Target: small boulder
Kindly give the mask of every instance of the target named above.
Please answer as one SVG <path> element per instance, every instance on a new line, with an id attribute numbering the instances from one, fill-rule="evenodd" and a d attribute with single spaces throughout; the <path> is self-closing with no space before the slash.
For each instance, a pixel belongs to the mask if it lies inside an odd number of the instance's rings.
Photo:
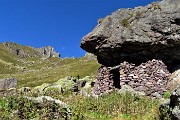
<path id="1" fill-rule="evenodd" d="M 9 78 L 5 79 L 0 79 L 0 91 L 2 91 L 7 90 L 12 88 L 16 88 L 17 84 L 17 79 L 15 78 Z"/>
<path id="2" fill-rule="evenodd" d="M 144 96 L 146 94 L 143 92 L 135 91 L 131 86 L 127 85 L 122 85 L 120 91 L 119 89 L 119 93 L 124 94 L 127 92 L 133 94 L 141 96 Z"/>

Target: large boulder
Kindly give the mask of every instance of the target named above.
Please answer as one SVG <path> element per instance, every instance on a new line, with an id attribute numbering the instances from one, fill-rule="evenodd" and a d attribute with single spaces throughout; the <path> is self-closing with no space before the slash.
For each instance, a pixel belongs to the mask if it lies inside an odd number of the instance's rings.
<path id="1" fill-rule="evenodd" d="M 12 88 L 16 88 L 17 84 L 17 79 L 15 78 L 9 78 L 5 79 L 0 79 L 0 91 L 2 91 L 7 90 Z"/>
<path id="2" fill-rule="evenodd" d="M 81 48 L 87 51 L 96 55 L 99 63 L 100 63 L 106 66 L 112 66 L 119 65 L 120 62 L 126 61 L 131 63 L 140 64 L 148 60 L 155 59 L 160 59 L 164 62 L 170 67 L 175 65 L 179 63 L 180 59 L 180 0 L 165 0 L 161 2 L 155 2 L 144 7 L 140 6 L 133 9 L 120 9 L 116 11 L 104 18 L 100 20 L 98 24 L 94 29 L 94 30 L 82 38 L 81 44 Z"/>

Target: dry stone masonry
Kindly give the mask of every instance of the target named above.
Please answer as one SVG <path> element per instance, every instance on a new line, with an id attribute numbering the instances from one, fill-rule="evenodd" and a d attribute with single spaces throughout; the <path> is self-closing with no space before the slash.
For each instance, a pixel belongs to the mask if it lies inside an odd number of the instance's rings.
<path id="1" fill-rule="evenodd" d="M 113 89 L 114 88 L 113 84 L 114 84 L 113 78 L 113 74 L 111 72 L 110 74 L 110 69 L 104 66 L 103 66 L 99 68 L 99 70 L 96 81 L 94 85 L 94 86 L 93 90 L 94 94 L 99 95 L 102 93 L 107 92 Z"/>
<path id="2" fill-rule="evenodd" d="M 135 64 L 131 64 L 125 61 L 118 66 L 112 67 L 108 67 L 102 66 L 99 70 L 99 72 L 97 76 L 97 79 L 94 86 L 93 91 L 95 94 L 99 95 L 102 93 L 107 92 L 118 87 L 116 87 L 118 83 L 121 85 L 119 86 L 127 85 L 131 86 L 134 90 L 145 93 L 146 95 L 151 96 L 162 96 L 164 92 L 168 90 L 168 88 L 166 87 L 168 80 L 168 78 L 170 74 L 168 70 L 167 71 L 167 67 L 161 60 L 157 60 L 153 59 L 154 60 L 148 61 L 138 66 L 135 66 Z M 120 76 L 115 75 L 112 71 L 116 70 L 114 69 L 118 69 L 119 70 L 119 74 Z M 120 79 L 115 79 L 115 77 L 119 78 Z M 119 82 L 115 81 L 115 80 L 119 80 Z"/>
<path id="3" fill-rule="evenodd" d="M 134 64 L 130 64 L 127 62 L 125 62 L 121 63 L 121 65 L 119 69 L 120 71 L 120 85 L 124 85 L 127 84 L 136 90 L 136 91 L 143 92 L 147 95 L 153 96 L 153 95 L 158 93 L 158 94 L 162 95 L 168 88 L 166 88 L 166 85 L 168 81 L 168 78 L 170 74 L 166 66 L 162 61 L 153 59 L 153 60 L 145 62 L 147 63 L 142 63 L 142 64 L 136 67 Z"/>

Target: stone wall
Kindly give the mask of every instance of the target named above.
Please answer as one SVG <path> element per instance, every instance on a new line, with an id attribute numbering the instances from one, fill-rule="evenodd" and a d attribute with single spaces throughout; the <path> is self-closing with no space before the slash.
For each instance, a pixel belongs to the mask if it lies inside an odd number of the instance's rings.
<path id="1" fill-rule="evenodd" d="M 146 95 L 152 96 L 157 93 L 161 95 L 169 88 L 166 87 L 167 81 L 168 83 L 168 78 L 170 74 L 166 66 L 162 61 L 152 59 L 154 60 L 148 61 L 145 63 L 140 64 L 142 65 L 136 66 L 134 64 L 130 64 L 127 62 L 125 62 L 121 63 L 120 70 L 120 85 L 124 85 L 127 84 L 131 86 L 134 90 L 146 93 Z"/>
<path id="2" fill-rule="evenodd" d="M 99 95 L 102 93 L 107 92 L 113 89 L 114 87 L 113 74 L 111 73 L 109 68 L 104 66 L 101 66 L 98 71 L 98 73 L 96 81 L 94 85 L 94 86 L 93 90 L 92 90 L 94 94 Z"/>
<path id="3" fill-rule="evenodd" d="M 96 95 L 106 92 L 114 88 L 120 88 L 120 86 L 127 85 L 131 86 L 134 90 L 141 92 L 144 92 L 146 95 L 151 96 L 162 96 L 164 92 L 168 90 L 169 88 L 165 85 L 167 85 L 168 79 L 170 74 L 168 70 L 167 71 L 167 67 L 161 60 L 157 60 L 153 59 L 154 60 L 148 61 L 145 63 L 140 64 L 139 66 L 135 66 L 135 64 L 131 64 L 127 62 L 120 63 L 120 65 L 113 67 L 108 67 L 102 66 L 99 70 L 97 77 L 97 79 L 94 86 L 93 91 Z M 113 72 L 119 70 L 119 75 L 121 76 L 117 76 L 116 72 Z M 119 84 L 121 85 L 116 85 Z"/>

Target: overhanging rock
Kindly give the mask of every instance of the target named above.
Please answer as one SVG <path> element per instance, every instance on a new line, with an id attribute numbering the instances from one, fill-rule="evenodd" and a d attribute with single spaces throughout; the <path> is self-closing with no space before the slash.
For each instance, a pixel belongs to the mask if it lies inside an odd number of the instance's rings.
<path id="1" fill-rule="evenodd" d="M 161 2 L 155 2 L 144 7 L 138 7 L 134 9 L 120 9 L 116 11 L 104 18 L 100 20 L 98 24 L 94 29 L 94 30 L 84 37 L 82 39 L 81 44 L 81 48 L 87 51 L 96 55 L 99 62 L 100 63 L 106 66 L 112 66 L 119 65 L 121 62 L 126 61 L 130 63 L 140 64 L 149 60 L 156 59 L 160 59 L 170 67 L 176 65 L 180 63 L 180 0 L 165 0 Z"/>

